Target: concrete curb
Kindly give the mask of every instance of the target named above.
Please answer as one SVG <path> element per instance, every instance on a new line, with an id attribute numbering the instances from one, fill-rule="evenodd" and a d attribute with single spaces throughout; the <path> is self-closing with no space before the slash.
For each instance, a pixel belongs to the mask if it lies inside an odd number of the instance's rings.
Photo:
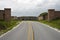
<path id="1" fill-rule="evenodd" d="M 7 34 L 18 27 L 20 26 L 18 25 L 20 25 L 24 22 L 20 22 L 17 26 L 13 27 L 12 29 L 5 33 L 0 36 L 0 38 Z"/>

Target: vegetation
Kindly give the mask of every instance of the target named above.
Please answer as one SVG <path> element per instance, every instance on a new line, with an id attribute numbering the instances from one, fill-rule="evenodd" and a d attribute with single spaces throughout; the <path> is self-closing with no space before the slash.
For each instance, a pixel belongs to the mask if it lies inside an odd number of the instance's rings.
<path id="1" fill-rule="evenodd" d="M 44 12 L 39 15 L 42 16 L 49 14 L 46 12 Z"/>
<path id="2" fill-rule="evenodd" d="M 0 21 L 0 35 L 8 31 L 9 30 L 10 30 L 15 26 L 17 25 L 19 21 L 17 20 L 11 20 L 11 22 Z"/>
<path id="3" fill-rule="evenodd" d="M 55 19 L 57 20 L 53 20 L 49 22 L 45 20 L 41 20 L 38 22 L 41 22 L 49 25 L 55 28 L 58 28 L 60 31 L 60 19 Z"/>

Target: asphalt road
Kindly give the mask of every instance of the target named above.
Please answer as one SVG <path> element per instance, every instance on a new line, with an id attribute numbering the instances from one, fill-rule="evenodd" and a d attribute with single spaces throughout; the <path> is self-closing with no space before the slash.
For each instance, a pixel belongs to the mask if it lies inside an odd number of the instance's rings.
<path id="1" fill-rule="evenodd" d="M 27 40 L 28 34 L 27 36 L 28 32 L 28 23 L 27 22 L 23 22 L 19 25 L 20 26 L 10 32 L 7 33 L 7 34 L 0 38 L 0 40 Z"/>
<path id="2" fill-rule="evenodd" d="M 60 40 L 60 33 L 50 28 L 45 25 L 42 24 L 38 22 L 32 22 L 32 26 L 34 31 L 34 40 Z"/>
<path id="3" fill-rule="evenodd" d="M 50 28 L 45 25 L 42 24 L 38 22 L 31 21 L 27 22 L 28 21 L 23 21 L 18 27 L 13 30 L 9 32 L 5 35 L 1 37 L 0 36 L 0 40 L 28 40 L 28 31 L 31 26 L 33 30 L 32 30 L 34 33 L 34 38 L 33 36 L 34 40 L 60 40 L 60 33 Z M 29 23 L 30 23 L 30 24 L 29 25 Z M 30 32 L 29 31 L 29 33 L 30 33 Z"/>

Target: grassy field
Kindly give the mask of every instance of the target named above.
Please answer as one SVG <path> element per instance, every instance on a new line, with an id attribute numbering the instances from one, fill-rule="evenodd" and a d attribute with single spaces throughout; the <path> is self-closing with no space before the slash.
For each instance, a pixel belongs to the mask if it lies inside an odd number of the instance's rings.
<path id="1" fill-rule="evenodd" d="M 51 26 L 60 30 L 60 19 L 55 19 L 57 20 L 53 20 L 49 22 L 45 20 L 41 20 L 38 22 L 43 22 L 41 23 L 47 24 Z"/>
<path id="2" fill-rule="evenodd" d="M 10 30 L 15 26 L 18 24 L 19 24 L 20 21 L 14 20 L 13 20 L 10 22 L 0 21 L 0 24 L 1 25 L 4 25 L 3 26 L 1 30 L 1 26 L 0 27 L 0 35 L 1 35 L 6 32 Z"/>

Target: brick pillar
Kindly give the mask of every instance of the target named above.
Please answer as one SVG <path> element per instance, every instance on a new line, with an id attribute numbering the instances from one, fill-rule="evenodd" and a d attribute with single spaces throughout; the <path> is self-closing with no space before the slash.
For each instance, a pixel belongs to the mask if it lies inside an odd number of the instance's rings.
<path id="1" fill-rule="evenodd" d="M 11 21 L 11 8 L 6 8 L 4 9 L 5 15 L 5 21 L 9 21 L 7 22 Z"/>
<path id="2" fill-rule="evenodd" d="M 53 9 L 49 9 L 48 12 L 48 21 L 50 21 L 54 19 L 54 14 L 55 10 Z"/>

